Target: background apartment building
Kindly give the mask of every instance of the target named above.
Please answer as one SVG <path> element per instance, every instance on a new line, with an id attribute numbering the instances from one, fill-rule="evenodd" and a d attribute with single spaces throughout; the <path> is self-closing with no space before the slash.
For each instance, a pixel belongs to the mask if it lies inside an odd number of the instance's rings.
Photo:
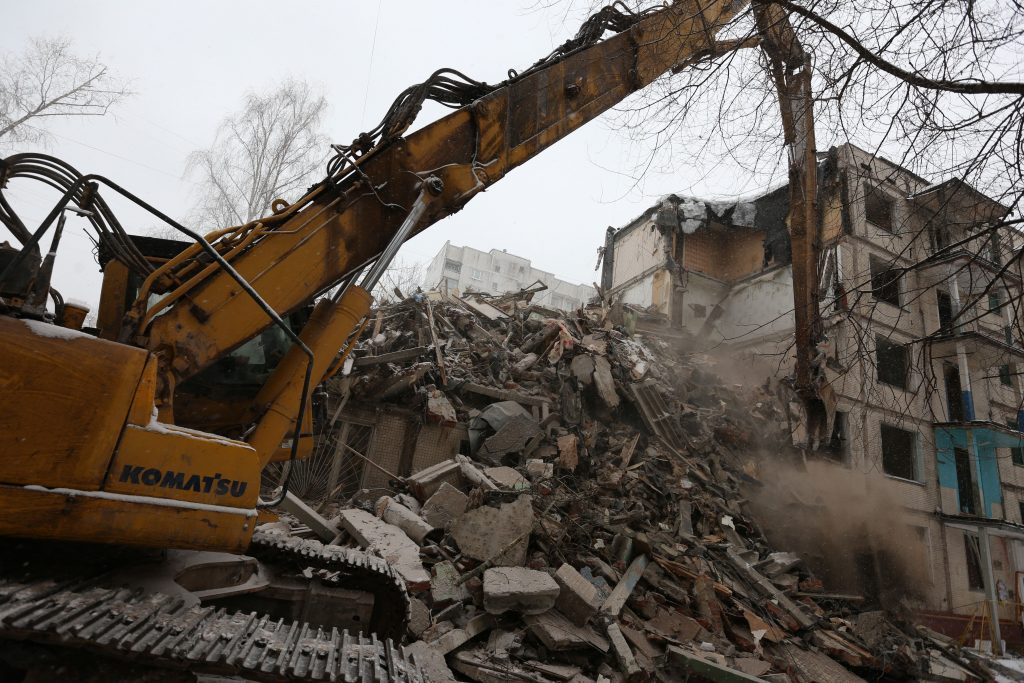
<path id="1" fill-rule="evenodd" d="M 569 283 L 556 277 L 551 273 L 533 267 L 530 260 L 504 251 L 493 249 L 487 252 L 467 247 L 456 246 L 447 241 L 427 266 L 424 278 L 424 288 L 445 288 L 449 291 L 457 293 L 481 292 L 495 294 L 518 291 L 539 281 L 548 287 L 535 295 L 531 301 L 539 305 L 562 310 L 572 310 L 585 304 L 597 294 L 593 286 Z"/>
<path id="2" fill-rule="evenodd" d="M 1019 625 L 1024 592 L 1024 454 L 1021 438 L 1022 367 L 1020 237 L 1013 229 L 993 227 L 1007 210 L 960 181 L 931 183 L 894 164 L 849 145 L 821 155 L 819 171 L 822 253 L 819 267 L 821 308 L 827 339 L 819 348 L 819 370 L 831 418 L 827 435 L 814 445 L 813 476 L 788 482 L 811 509 L 794 516 L 794 539 L 804 538 L 804 550 L 835 583 L 859 582 L 861 589 L 885 589 L 884 582 L 898 579 L 902 591 L 914 595 L 923 618 L 958 634 L 970 616 L 983 613 L 988 582 L 1002 618 Z M 709 347 L 720 345 L 770 361 L 780 377 L 790 371 L 794 322 L 789 243 L 785 222 L 788 200 L 785 187 L 751 199 L 725 204 L 668 196 L 627 226 L 607 234 L 602 285 L 626 302 L 651 308 L 668 326 L 687 329 Z M 1021 638 L 1010 627 L 1002 637 Z"/>

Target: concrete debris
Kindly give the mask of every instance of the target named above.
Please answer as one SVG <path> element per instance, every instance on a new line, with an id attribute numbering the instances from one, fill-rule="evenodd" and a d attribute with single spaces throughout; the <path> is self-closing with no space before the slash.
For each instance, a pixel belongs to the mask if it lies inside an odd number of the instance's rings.
<path id="1" fill-rule="evenodd" d="M 574 567 L 565 563 L 554 573 L 554 578 L 560 589 L 560 593 L 556 602 L 557 609 L 579 627 L 585 625 L 597 612 L 601 606 L 601 600 L 597 587 L 580 574 Z"/>
<path id="2" fill-rule="evenodd" d="M 469 499 L 467 495 L 447 482 L 442 482 L 437 490 L 423 505 L 421 514 L 425 521 L 434 528 L 445 529 L 449 523 L 464 513 L 468 505 Z"/>
<path id="3" fill-rule="evenodd" d="M 327 396 L 369 414 L 405 415 L 410 427 L 398 435 L 381 434 L 378 447 L 352 447 L 396 478 L 379 476 L 332 501 L 341 511 L 295 515 L 308 537 L 344 531 L 330 542 L 353 542 L 389 560 L 406 583 L 411 597 L 410 647 L 434 680 L 618 682 L 649 676 L 652 680 L 775 681 L 782 683 L 928 678 L 935 672 L 961 670 L 984 680 L 982 669 L 951 644 L 910 628 L 895 615 L 864 610 L 880 606 L 815 578 L 808 559 L 771 546 L 746 499 L 768 457 L 804 457 L 793 448 L 784 395 L 769 386 L 727 385 L 717 378 L 714 358 L 685 352 L 686 334 L 631 336 L 641 312 L 612 304 L 564 314 L 533 306 L 528 291 L 520 295 L 456 297 L 431 293 L 382 308 L 367 336 L 355 345 L 351 375 L 326 383 Z M 450 444 L 450 450 L 419 458 L 417 446 L 429 428 L 431 443 Z M 371 469 L 344 454 L 343 468 Z"/>
<path id="4" fill-rule="evenodd" d="M 340 512 L 340 522 L 345 531 L 352 536 L 362 548 L 370 551 L 388 561 L 405 581 L 411 591 L 425 590 L 430 584 L 430 575 L 424 568 L 419 556 L 419 546 L 400 529 L 360 509 L 347 509 Z"/>
<path id="5" fill-rule="evenodd" d="M 507 611 L 514 611 L 524 614 L 540 614 L 549 610 L 554 606 L 560 591 L 558 583 L 547 573 L 522 567 L 498 567 L 485 570 L 483 581 L 483 602 L 485 610 L 492 614 L 501 614 Z"/>
<path id="6" fill-rule="evenodd" d="M 526 560 L 529 535 L 533 527 L 534 515 L 531 496 L 521 495 L 514 502 L 495 507 L 481 507 L 465 513 L 451 524 L 450 535 L 464 555 L 473 559 L 499 566 L 522 566 Z"/>

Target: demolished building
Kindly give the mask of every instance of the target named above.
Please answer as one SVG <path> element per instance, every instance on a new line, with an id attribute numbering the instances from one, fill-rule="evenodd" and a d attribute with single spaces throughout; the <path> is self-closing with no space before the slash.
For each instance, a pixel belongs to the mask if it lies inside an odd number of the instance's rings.
<path id="1" fill-rule="evenodd" d="M 794 423 L 795 437 L 818 459 L 812 470 L 778 482 L 815 515 L 820 533 L 796 532 L 808 542 L 801 550 L 820 557 L 822 570 L 837 582 L 870 588 L 886 581 L 893 554 L 903 554 L 922 620 L 951 634 L 979 633 L 986 613 L 999 612 L 1004 639 L 1020 643 L 1024 583 L 1024 449 L 1021 441 L 1024 349 L 1019 302 L 1021 294 L 1020 236 L 1011 228 L 997 225 L 1008 209 L 957 179 L 934 185 L 893 163 L 848 144 L 819 156 L 820 309 L 826 338 L 818 353 L 820 379 L 830 410 L 830 434 L 816 442 Z M 777 378 L 792 370 L 793 290 L 786 220 L 788 197 L 785 186 L 750 197 L 717 203 L 673 195 L 664 198 L 629 224 L 606 235 L 602 287 L 607 297 L 638 307 L 641 327 L 690 332 L 700 348 L 726 348 Z M 826 533 L 844 535 L 841 544 L 829 543 Z M 821 498 L 843 501 L 833 510 Z"/>
<path id="2" fill-rule="evenodd" d="M 389 559 L 411 595 L 409 647 L 437 681 L 567 681 L 704 680 L 853 681 L 884 676 L 963 681 L 991 679 L 990 665 L 958 650 L 957 643 L 926 628 L 915 628 L 858 595 L 833 592 L 800 557 L 770 543 L 750 506 L 763 474 L 794 453 L 783 408 L 769 387 L 726 385 L 717 375 L 726 368 L 710 355 L 679 352 L 677 339 L 629 335 L 606 306 L 560 315 L 531 304 L 528 293 L 493 305 L 432 292 L 378 308 L 339 374 L 329 381 L 319 423 L 325 425 L 313 457 L 294 466 L 292 482 L 330 480 L 331 485 L 303 495 L 328 521 L 298 514 L 291 531 L 320 536 L 324 542 L 355 544 Z"/>

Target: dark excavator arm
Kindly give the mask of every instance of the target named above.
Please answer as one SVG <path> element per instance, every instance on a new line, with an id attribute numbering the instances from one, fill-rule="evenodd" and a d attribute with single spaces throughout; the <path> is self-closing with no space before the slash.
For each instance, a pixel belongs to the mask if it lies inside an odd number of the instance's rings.
<path id="1" fill-rule="evenodd" d="M 683 0 L 638 18 L 630 27 L 600 42 L 587 45 L 540 64 L 407 137 L 384 137 L 344 170 L 325 180 L 295 205 L 276 207 L 278 213 L 251 225 L 223 232 L 217 246 L 233 266 L 278 313 L 290 313 L 377 256 L 387 244 L 417 198 L 424 179 L 433 175 L 444 183 L 412 231 L 416 233 L 458 210 L 470 199 L 509 172 L 668 71 L 714 53 L 716 34 L 746 3 L 735 0 Z M 162 293 L 162 304 L 135 308 L 136 340 L 159 355 L 174 384 L 192 376 L 271 324 L 267 317 L 223 270 L 186 255 L 157 272 L 146 286 Z"/>

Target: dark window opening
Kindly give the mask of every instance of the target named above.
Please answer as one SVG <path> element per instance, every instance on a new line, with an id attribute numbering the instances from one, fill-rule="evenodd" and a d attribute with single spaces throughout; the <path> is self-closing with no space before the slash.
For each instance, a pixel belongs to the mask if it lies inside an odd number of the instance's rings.
<path id="1" fill-rule="evenodd" d="M 989 257 L 992 262 L 998 265 L 1002 265 L 1001 248 L 1000 238 L 997 232 L 993 232 L 989 241 L 990 252 Z"/>
<path id="2" fill-rule="evenodd" d="M 998 312 L 1001 307 L 1001 294 L 998 292 L 990 292 L 988 295 L 988 311 L 993 313 Z"/>
<path id="3" fill-rule="evenodd" d="M 1018 504 L 1020 515 L 1021 523 L 1024 524 L 1024 501 L 1020 501 Z"/>
<path id="4" fill-rule="evenodd" d="M 444 268 L 449 271 L 456 273 L 461 273 L 461 263 L 450 259 L 445 260 Z"/>
<path id="5" fill-rule="evenodd" d="M 1012 447 L 1010 450 L 1011 462 L 1015 465 L 1024 466 L 1024 447 Z M 1006 421 L 1006 426 L 1015 432 L 1018 432 L 1018 424 L 1016 420 L 1012 419 Z"/>
<path id="6" fill-rule="evenodd" d="M 1005 386 L 1012 386 L 1012 376 L 1011 369 L 1009 364 L 999 365 L 998 372 L 1000 383 Z"/>
<path id="7" fill-rule="evenodd" d="M 932 243 L 933 251 L 938 252 L 949 247 L 951 240 L 949 228 L 944 225 L 932 224 L 930 227 L 930 234 Z"/>
<path id="8" fill-rule="evenodd" d="M 937 300 L 937 304 L 940 327 L 940 332 L 946 334 L 952 333 L 953 321 L 953 308 L 951 295 L 948 292 L 936 291 Z"/>
<path id="9" fill-rule="evenodd" d="M 876 360 L 878 381 L 903 389 L 907 389 L 908 363 L 908 350 L 904 346 L 897 344 L 882 336 L 876 336 Z"/>
<path id="10" fill-rule="evenodd" d="M 884 424 L 880 424 L 883 472 L 892 476 L 910 480 L 917 480 L 916 447 L 915 449 L 916 433 Z"/>
<path id="11" fill-rule="evenodd" d="M 976 514 L 974 490 L 969 453 L 966 449 L 955 448 L 954 451 L 959 511 L 966 514 Z"/>
<path id="12" fill-rule="evenodd" d="M 965 413 L 963 404 L 962 385 L 960 379 L 959 372 L 956 366 L 949 364 L 944 364 L 943 368 L 944 382 L 947 400 L 948 418 L 950 422 L 961 422 L 965 420 Z"/>
<path id="13" fill-rule="evenodd" d="M 865 184 L 864 188 L 865 198 L 865 217 L 870 223 L 891 233 L 893 232 L 893 212 L 894 202 L 887 194 L 878 188 Z"/>
<path id="14" fill-rule="evenodd" d="M 899 269 L 891 268 L 885 261 L 872 257 L 870 263 L 872 294 L 875 300 L 880 301 L 896 306 L 900 306 L 900 281 L 901 277 Z"/>
<path id="15" fill-rule="evenodd" d="M 1009 324 L 1004 327 L 1005 340 L 1006 344 L 1011 346 L 1014 345 L 1014 340 L 1013 329 Z"/>
<path id="16" fill-rule="evenodd" d="M 964 535 L 965 555 L 969 589 L 979 591 L 984 589 L 984 584 L 982 576 L 982 572 L 979 543 L 976 538 L 965 533 Z"/>
<path id="17" fill-rule="evenodd" d="M 823 450 L 825 455 L 830 459 L 840 463 L 845 461 L 847 424 L 847 413 L 837 411 L 835 414 L 832 432 L 828 442 Z"/>

